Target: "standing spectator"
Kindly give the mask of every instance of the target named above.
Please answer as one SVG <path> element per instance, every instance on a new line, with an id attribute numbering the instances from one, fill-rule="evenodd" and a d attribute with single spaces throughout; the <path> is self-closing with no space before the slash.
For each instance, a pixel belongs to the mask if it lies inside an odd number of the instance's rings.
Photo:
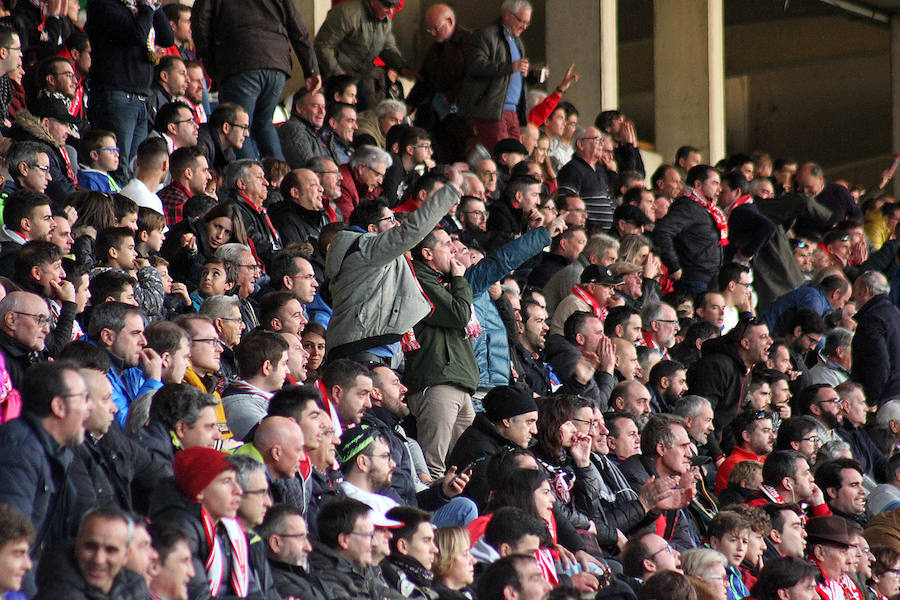
<path id="1" fill-rule="evenodd" d="M 900 394 L 900 312 L 892 303 L 888 295 L 890 289 L 886 278 L 880 272 L 868 271 L 858 277 L 853 286 L 853 298 L 859 308 L 855 316 L 858 326 L 851 345 L 852 355 L 851 378 L 863 385 L 866 397 L 870 403 L 879 405 Z"/>
<path id="2" fill-rule="evenodd" d="M 315 173 L 308 169 L 297 169 L 290 172 L 282 179 L 281 188 L 284 200 L 272 206 L 272 219 L 285 245 L 295 242 L 305 242 L 309 241 L 315 245 L 324 226 L 331 222 L 323 203 L 324 189 Z"/>
<path id="3" fill-rule="evenodd" d="M 207 159 L 201 146 L 187 146 L 176 150 L 170 155 L 169 164 L 169 173 L 171 177 L 171 183 L 160 190 L 157 195 L 163 203 L 167 225 L 174 226 L 182 220 L 183 205 L 192 197 L 205 194 L 205 190 L 212 177 Z"/>
<path id="4" fill-rule="evenodd" d="M 351 0 L 335 5 L 328 13 L 315 38 L 315 51 L 326 79 L 338 75 L 349 75 L 359 82 L 357 86 L 359 91 L 365 90 L 364 81 L 371 71 L 376 57 L 381 59 L 387 67 L 399 71 L 407 71 L 405 62 L 396 43 L 392 30 L 391 12 L 400 5 L 400 0 Z M 376 99 L 359 97 L 360 111 L 376 103 Z"/>
<path id="5" fill-rule="evenodd" d="M 588 127 L 576 132 L 572 139 L 572 145 L 574 152 L 572 159 L 561 168 L 557 178 L 560 195 L 577 196 L 583 200 L 589 220 L 599 224 L 600 228 L 605 231 L 612 226 L 615 207 L 611 180 L 614 175 L 608 168 L 612 163 L 612 140 L 608 135 L 593 127 Z"/>
<path id="6" fill-rule="evenodd" d="M 637 146 L 638 140 L 633 121 L 626 118 L 625 114 L 618 110 L 608 110 L 600 113 L 595 120 L 595 126 L 610 136 L 615 143 L 614 158 L 620 172 L 634 171 L 645 177 L 644 164 Z"/>
<path id="7" fill-rule="evenodd" d="M 520 137 L 520 123 L 525 122 L 525 100 L 527 93 L 525 78 L 529 70 L 529 61 L 520 37 L 531 23 L 532 5 L 526 0 L 505 0 L 501 7 L 501 16 L 496 22 L 472 34 L 467 45 L 465 58 L 466 72 L 459 98 L 460 113 L 473 121 L 481 143 L 488 149 L 493 149 L 500 140 Z"/>
<path id="8" fill-rule="evenodd" d="M 147 102 L 148 114 L 151 130 L 155 124 L 157 113 L 161 107 L 172 102 L 182 101 L 187 88 L 187 71 L 184 61 L 178 56 L 163 56 L 159 61 L 154 70 L 154 79 Z"/>
<path id="9" fill-rule="evenodd" d="M 114 132 L 119 143 L 121 159 L 119 170 L 124 175 L 135 157 L 137 146 L 147 137 L 149 120 L 145 99 L 150 91 L 154 67 L 159 61 L 150 43 L 151 27 L 155 37 L 155 44 L 162 47 L 173 46 L 175 39 L 169 21 L 159 4 L 150 0 L 141 0 L 130 4 L 114 0 L 89 0 L 85 30 L 90 38 L 92 59 L 90 70 L 91 98 L 89 115 L 92 125 L 96 128 Z"/>
<path id="10" fill-rule="evenodd" d="M 213 80 L 219 83 L 219 98 L 221 102 L 233 102 L 244 108 L 249 116 L 252 142 L 237 149 L 238 156 L 244 158 L 273 157 L 283 159 L 280 143 L 272 121 L 274 110 L 279 99 L 287 77 L 292 71 L 290 50 L 293 49 L 303 68 L 307 89 L 315 90 L 322 82 L 309 34 L 293 2 L 286 0 L 263 0 L 248 5 L 220 0 L 198 0 L 192 7 L 192 30 L 197 53 Z"/>
<path id="11" fill-rule="evenodd" d="M 353 150 L 352 145 L 355 134 L 358 129 L 357 113 L 355 106 L 341 102 L 334 102 L 330 106 L 326 115 L 326 123 L 319 133 L 319 137 L 327 152 L 327 157 L 332 159 L 338 165 L 347 163 Z"/>

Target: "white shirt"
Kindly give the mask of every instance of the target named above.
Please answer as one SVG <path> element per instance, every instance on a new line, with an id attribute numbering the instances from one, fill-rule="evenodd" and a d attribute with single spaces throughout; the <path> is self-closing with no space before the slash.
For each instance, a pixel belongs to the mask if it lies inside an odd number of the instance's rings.
<path id="1" fill-rule="evenodd" d="M 134 178 L 127 183 L 122 189 L 120 193 L 134 201 L 140 207 L 144 207 L 149 208 L 161 214 L 164 214 L 163 203 L 156 193 L 152 192 L 143 182 L 136 178 Z"/>

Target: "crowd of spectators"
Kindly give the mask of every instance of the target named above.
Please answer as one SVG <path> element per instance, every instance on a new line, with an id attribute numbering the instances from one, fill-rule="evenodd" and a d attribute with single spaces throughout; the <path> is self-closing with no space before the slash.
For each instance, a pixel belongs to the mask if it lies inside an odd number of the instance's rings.
<path id="1" fill-rule="evenodd" d="M 191 5 L 133 0 L 31 0 L 0 17 L 0 184 L 0 594 L 4 600 L 429 599 L 885 600 L 900 597 L 900 209 L 886 191 L 892 169 L 871 190 L 828 179 L 817 163 L 738 152 L 716 163 L 688 144 L 652 173 L 646 173 L 634 124 L 622 111 L 579 109 L 562 97 L 580 78 L 572 64 L 546 94 L 547 70 L 530 62 L 521 36 L 532 20 L 527 0 L 505 0 L 493 22 L 459 24 L 451 7 L 435 3 L 423 15 L 432 43 L 418 66 L 402 55 L 391 28 L 401 0 L 347 0 L 334 4 L 318 31 L 308 31 L 291 0 L 197 0 Z M 279 118 L 293 51 L 305 76 Z"/>

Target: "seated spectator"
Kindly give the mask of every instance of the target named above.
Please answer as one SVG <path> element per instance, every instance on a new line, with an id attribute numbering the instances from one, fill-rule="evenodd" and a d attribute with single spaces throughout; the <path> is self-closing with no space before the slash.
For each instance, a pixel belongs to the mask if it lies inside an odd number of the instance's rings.
<path id="1" fill-rule="evenodd" d="M 873 546 L 870 551 L 874 557 L 874 562 L 872 566 L 872 573 L 869 585 L 869 589 L 878 598 L 889 598 L 896 594 L 900 593 L 900 584 L 893 575 L 892 570 L 898 567 L 898 563 L 900 563 L 900 553 L 897 549 L 886 546 Z"/>
<path id="2" fill-rule="evenodd" d="M 70 114 L 63 100 L 52 96 L 43 96 L 32 101 L 27 110 L 21 111 L 17 114 L 15 122 L 8 135 L 16 142 L 31 141 L 39 143 L 43 152 L 49 159 L 48 169 L 45 173 L 48 179 L 45 192 L 54 202 L 62 203 L 68 195 L 75 191 L 75 173 L 72 167 L 73 156 L 70 156 L 66 147 L 66 141 L 71 131 L 71 127 L 78 120 Z"/>
<path id="3" fill-rule="evenodd" d="M 534 596 L 538 598 L 546 596 L 553 586 L 540 576 L 542 570 L 533 556 L 528 554 L 512 554 L 491 564 L 480 576 L 476 585 L 476 592 L 479 600 L 504 600 L 508 598 L 526 597 L 525 594 L 533 592 Z"/>
<path id="4" fill-rule="evenodd" d="M 43 356 L 48 340 L 52 318 L 46 301 L 36 294 L 25 292 L 10 292 L 0 302 L 0 353 L 3 357 L 8 375 L 14 388 L 20 388 L 24 381 L 25 372 L 30 365 L 37 363 L 39 358 Z"/>
<path id="5" fill-rule="evenodd" d="M 435 543 L 437 550 L 432 569 L 435 577 L 431 587 L 440 594 L 450 596 L 472 594 L 471 586 L 474 581 L 474 569 L 475 561 L 470 550 L 470 539 L 467 530 L 463 527 L 443 527 L 435 530 Z"/>
<path id="6" fill-rule="evenodd" d="M 318 511 L 317 524 L 319 542 L 309 556 L 310 570 L 316 573 L 329 598 L 363 596 L 383 598 L 392 600 L 404 597 L 390 589 L 379 571 L 369 568 L 373 566 L 372 536 L 375 529 L 369 506 L 352 498 L 331 500 Z"/>
<path id="7" fill-rule="evenodd" d="M 284 157 L 292 169 L 302 168 L 312 157 L 328 155 L 328 150 L 319 139 L 319 133 L 325 123 L 326 109 L 325 97 L 321 90 L 310 91 L 302 87 L 293 97 L 292 108 L 292 113 L 289 119 L 279 127 L 277 131 Z"/>
<path id="8" fill-rule="evenodd" d="M 197 145 L 199 126 L 194 117 L 193 112 L 187 103 L 180 101 L 174 101 L 160 106 L 153 125 L 153 132 L 165 141 L 168 154 L 179 148 Z"/>
<path id="9" fill-rule="evenodd" d="M 90 280 L 89 288 L 93 306 L 108 302 L 117 302 L 137 306 L 134 289 L 137 284 L 137 279 L 122 271 L 112 269 L 95 274 Z"/>
<path id="10" fill-rule="evenodd" d="M 73 546 L 61 547 L 41 561 L 37 576 L 38 592 L 35 598 L 47 599 L 80 594 L 86 597 L 96 590 L 109 599 L 122 600 L 148 593 L 145 581 L 142 576 L 124 567 L 134 526 L 132 519 L 125 512 L 113 507 L 101 507 L 88 512 L 82 520 Z"/>
<path id="11" fill-rule="evenodd" d="M 0 425 L 0 505 L 7 505 L 28 516 L 37 534 L 31 542 L 30 554 L 34 560 L 40 549 L 65 540 L 66 533 L 73 527 L 75 497 L 69 491 L 68 472 L 74 450 L 69 447 L 81 444 L 85 434 L 84 422 L 90 410 L 85 381 L 75 367 L 60 362 L 44 362 L 30 368 L 19 387 L 22 399 L 22 417 Z M 27 575 L 23 588 L 27 594 L 35 591 L 34 576 L 33 571 Z M 33 477 L 32 473 L 43 473 L 47 475 Z"/>
<path id="12" fill-rule="evenodd" d="M 20 190 L 26 190 L 44 194 L 51 179 L 49 170 L 50 164 L 50 159 L 45 147 L 40 142 L 25 141 L 13 143 L 7 154 L 8 172 L 8 177 L 4 178 L 4 189 L 9 192 Z"/>
<path id="13" fill-rule="evenodd" d="M 284 244 L 309 241 L 315 245 L 323 227 L 332 221 L 324 206 L 324 189 L 315 173 L 307 168 L 290 171 L 281 182 L 281 194 L 285 200 L 272 206 L 272 217 Z"/>
<path id="14" fill-rule="evenodd" d="M 272 394 L 281 388 L 285 380 L 288 356 L 288 344 L 281 337 L 266 331 L 254 331 L 245 336 L 235 351 L 239 377 L 231 382 L 221 394 L 229 429 L 237 439 L 243 439 L 253 426 L 265 417 Z"/>
<path id="15" fill-rule="evenodd" d="M 812 464 L 815 460 L 816 455 L 820 446 L 820 441 L 818 437 L 818 422 L 810 416 L 801 416 L 785 419 L 779 428 L 775 446 L 775 450 L 793 450 L 801 453 Z"/>
<path id="16" fill-rule="evenodd" d="M 824 348 L 816 365 L 809 369 L 808 378 L 810 385 L 824 383 L 834 387 L 847 381 L 850 377 L 850 372 L 852 361 L 851 345 L 853 336 L 853 332 L 842 327 L 835 327 L 826 333 L 825 338 Z"/>
<path id="17" fill-rule="evenodd" d="M 120 426 L 125 427 L 129 407 L 139 396 L 162 387 L 162 366 L 160 356 L 154 351 L 146 347 L 144 317 L 142 311 L 136 307 L 116 302 L 107 302 L 93 308 L 87 332 L 89 338 L 109 355 L 111 362 L 111 367 L 107 374 L 113 389 L 113 401 L 118 409 L 116 419 Z"/>
<path id="18" fill-rule="evenodd" d="M 606 413 L 605 419 L 608 429 L 608 442 L 610 455 L 620 463 L 631 457 L 641 453 L 641 438 L 635 417 L 631 413 L 619 412 Z"/>
<path id="19" fill-rule="evenodd" d="M 754 460 L 744 460 L 734 465 L 727 479 L 727 485 L 717 497 L 718 503 L 724 506 L 741 503 L 759 493 L 759 488 L 762 483 L 762 463 Z"/>
<path id="20" fill-rule="evenodd" d="M 200 274 L 199 286 L 190 296 L 194 310 L 199 311 L 206 298 L 231 293 L 237 284 L 239 275 L 237 266 L 233 262 L 216 257 L 211 257 L 204 262 Z"/>
<path id="21" fill-rule="evenodd" d="M 356 148 L 348 163 L 338 167 L 341 174 L 341 196 L 334 201 L 345 222 L 350 222 L 350 217 L 358 205 L 363 201 L 376 199 L 381 193 L 383 179 L 392 162 L 391 156 L 379 147 L 365 145 Z"/>
<path id="22" fill-rule="evenodd" d="M 435 528 L 431 521 L 431 514 L 413 507 L 398 506 L 389 510 L 386 514 L 387 518 L 400 522 L 400 526 L 391 530 L 390 548 L 391 553 L 381 564 L 382 573 L 386 582 L 395 590 L 407 596 L 415 593 L 426 595 L 433 592 L 433 577 L 432 570 L 438 549 L 435 543 Z"/>
<path id="23" fill-rule="evenodd" d="M 15 256 L 28 241 L 51 241 L 51 235 L 56 226 L 52 214 L 50 198 L 40 192 L 23 190 L 9 195 L 4 200 L 3 212 L 2 245 L 0 245 L 0 275 L 11 279 L 15 276 L 14 266 Z"/>
<path id="24" fill-rule="evenodd" d="M 797 504 L 803 506 L 809 516 L 827 515 L 831 513 L 820 490 L 815 484 L 809 464 L 804 456 L 798 452 L 789 450 L 778 450 L 769 455 L 763 467 L 763 484 L 758 495 L 746 502 L 752 506 L 760 506 L 772 502 L 779 504 Z"/>
<path id="25" fill-rule="evenodd" d="M 259 306 L 259 315 L 260 327 L 270 332 L 299 334 L 307 322 L 302 304 L 291 292 L 283 291 L 269 293 L 262 297 Z"/>
<path id="26" fill-rule="evenodd" d="M 164 105 L 178 101 L 183 101 L 188 85 L 188 78 L 186 64 L 180 56 L 167 55 L 160 58 L 159 63 L 154 66 L 154 78 L 147 101 L 148 122 L 152 130 L 157 120 L 157 116 L 160 110 Z"/>
<path id="27" fill-rule="evenodd" d="M 767 563 L 761 572 L 760 577 L 751 589 L 752 596 L 758 600 L 778 600 L 785 597 L 792 598 L 799 598 L 806 594 L 815 594 L 819 572 L 815 566 L 799 557 L 792 557 L 778 558 Z"/>
<path id="28" fill-rule="evenodd" d="M 240 299 L 236 296 L 221 295 L 208 297 L 203 303 L 200 310 L 200 315 L 207 317 L 213 324 L 216 336 L 222 344 L 221 350 L 219 372 L 227 379 L 235 377 L 237 373 L 237 367 L 234 355 L 234 350 L 239 343 L 246 328 L 240 313 Z"/>
<path id="29" fill-rule="evenodd" d="M 277 591 L 284 597 L 290 596 L 312 600 L 324 600 L 328 597 L 320 581 L 309 572 L 308 554 L 313 550 L 304 516 L 300 510 L 284 504 L 277 504 L 268 510 L 262 526 L 257 530 L 265 545 L 269 564 Z"/>
<path id="30" fill-rule="evenodd" d="M 263 205 L 267 197 L 267 183 L 260 162 L 248 159 L 242 159 L 229 164 L 225 172 L 224 191 L 228 197 L 228 201 L 236 206 L 246 229 L 248 239 L 251 241 L 254 255 L 258 260 L 268 261 L 272 253 L 282 248 L 280 237 Z"/>
<path id="31" fill-rule="evenodd" d="M 139 206 L 149 208 L 161 214 L 165 214 L 162 201 L 155 192 L 162 183 L 169 169 L 169 151 L 164 139 L 152 137 L 141 142 L 137 149 L 136 158 L 136 174 L 122 189 L 120 193 L 124 196 L 131 199 Z"/>
<path id="32" fill-rule="evenodd" d="M 839 425 L 837 430 L 840 437 L 850 444 L 852 454 L 860 464 L 865 478 L 865 487 L 871 491 L 875 486 L 875 480 L 880 481 L 884 479 L 886 459 L 864 428 L 869 413 L 876 411 L 867 404 L 861 385 L 851 382 L 845 382 L 835 388 L 842 402 L 843 423 Z"/>
<path id="33" fill-rule="evenodd" d="M 328 108 L 325 124 L 319 132 L 319 140 L 328 149 L 328 156 L 336 165 L 342 165 L 347 163 L 353 151 L 352 142 L 358 127 L 356 109 L 354 105 L 342 102 L 331 102 Z"/>
<path id="34" fill-rule="evenodd" d="M 651 414 L 650 401 L 650 394 L 646 387 L 638 381 L 626 380 L 616 385 L 610 394 L 610 409 L 617 412 L 623 412 L 633 415 L 639 430 L 643 428 Z"/>
<path id="35" fill-rule="evenodd" d="M 172 182 L 158 191 L 157 195 L 162 202 L 167 223 L 171 228 L 182 220 L 183 205 L 192 197 L 205 194 L 208 185 L 212 177 L 207 159 L 200 146 L 185 146 L 172 152 L 169 158 L 169 174 Z"/>
<path id="36" fill-rule="evenodd" d="M 746 587 L 742 580 L 739 568 L 748 550 L 751 529 L 750 522 L 743 516 L 731 511 L 720 511 L 713 519 L 710 526 L 709 537 L 710 547 L 725 556 L 727 562 L 726 571 L 727 596 L 729 600 L 738 600 L 749 595 Z"/>
<path id="37" fill-rule="evenodd" d="M 2 535 L 0 539 L 0 553 L 4 558 L 6 565 L 5 573 L 0 581 L 0 593 L 11 599 L 15 598 L 22 587 L 26 575 L 32 569 L 33 563 L 29 553 L 29 547 L 35 536 L 34 527 L 26 516 L 14 508 L 5 505 L 0 507 L 0 531 Z"/>
<path id="38" fill-rule="evenodd" d="M 250 136 L 250 119 L 246 109 L 235 103 L 223 102 L 217 106 L 209 117 L 208 122 L 200 126 L 198 134 L 198 142 L 206 151 L 205 155 L 209 163 L 209 167 L 220 173 L 224 173 L 226 166 L 236 159 L 235 150 L 242 150 L 245 140 Z"/>
<path id="39" fill-rule="evenodd" d="M 666 571 L 682 572 L 680 553 L 661 537 L 654 532 L 645 532 L 629 539 L 621 553 L 621 559 L 623 572 L 626 576 L 631 577 L 642 583 L 654 574 Z"/>
<path id="40" fill-rule="evenodd" d="M 170 463 L 174 458 L 176 451 L 197 446 L 211 448 L 221 444 L 221 435 L 218 427 L 215 408 L 218 402 L 214 397 L 186 384 L 167 384 L 154 394 L 150 409 L 149 420 L 147 424 L 139 424 L 137 428 L 128 427 L 128 430 L 138 429 L 135 440 Z"/>
<path id="41" fill-rule="evenodd" d="M 187 534 L 171 523 L 154 524 L 150 528 L 153 548 L 156 552 L 156 558 L 153 562 L 153 570 L 148 587 L 152 596 L 162 599 L 182 599 L 188 597 L 188 583 L 193 578 L 195 573 Z"/>
<path id="42" fill-rule="evenodd" d="M 815 517 L 809 520 L 806 527 L 807 533 L 807 554 L 821 572 L 822 577 L 818 579 L 817 593 L 822 597 L 832 597 L 832 590 L 840 590 L 847 589 L 857 596 L 861 595 L 855 584 L 847 576 L 848 569 L 846 554 L 854 543 L 852 523 L 844 518 L 830 515 Z"/>
<path id="43" fill-rule="evenodd" d="M 731 453 L 719 467 L 717 472 L 715 492 L 716 496 L 723 491 L 727 484 L 731 470 L 738 463 L 747 460 L 764 462 L 766 457 L 773 449 L 776 436 L 772 426 L 772 414 L 766 411 L 747 410 L 738 414 L 732 422 L 731 426 L 735 443 Z"/>
<path id="44" fill-rule="evenodd" d="M 797 395 L 797 403 L 805 414 L 816 420 L 818 442 L 821 446 L 833 441 L 842 441 L 837 429 L 843 422 L 842 400 L 836 391 L 830 386 L 826 384 L 815 384 L 805 388 Z"/>
<path id="45" fill-rule="evenodd" d="M 315 299 L 319 283 L 312 265 L 303 253 L 285 250 L 275 253 L 269 264 L 269 272 L 273 288 L 279 292 L 286 292 L 304 306 L 311 304 Z"/>
<path id="46" fill-rule="evenodd" d="M 868 494 L 863 485 L 863 473 L 858 462 L 852 459 L 841 458 L 836 460 L 831 460 L 818 465 L 815 472 L 815 483 L 822 491 L 832 514 L 855 522 L 864 528 L 869 521 L 866 512 L 866 498 Z"/>
<path id="47" fill-rule="evenodd" d="M 407 115 L 407 106 L 399 100 L 387 99 L 380 101 L 374 108 L 358 113 L 358 134 L 368 134 L 374 139 L 377 147 L 383 150 L 389 150 L 386 146 L 386 137 L 391 128 L 404 122 Z M 386 166 L 390 166 L 389 162 Z"/>
<path id="48" fill-rule="evenodd" d="M 245 455 L 254 458 L 263 464 L 266 478 L 270 485 L 268 492 L 276 502 L 287 504 L 301 511 L 307 511 L 309 502 L 308 491 L 304 485 L 304 480 L 298 476 L 298 466 L 304 460 L 305 450 L 305 436 L 300 425 L 290 418 L 279 416 L 269 416 L 262 420 L 253 430 L 253 442 L 245 444 L 235 452 L 235 455 Z"/>
<path id="49" fill-rule="evenodd" d="M 721 552 L 707 548 L 696 548 L 682 553 L 682 567 L 684 574 L 697 579 L 706 585 L 705 589 L 714 597 L 720 600 L 734 600 L 730 590 L 730 579 L 728 571 L 729 561 Z"/>
<path id="50" fill-rule="evenodd" d="M 580 284 L 573 287 L 571 294 L 562 299 L 553 314 L 550 326 L 550 334 L 562 334 L 565 321 L 573 313 L 579 311 L 588 311 L 602 321 L 605 319 L 615 287 L 622 281 L 615 277 L 608 268 L 591 265 L 583 269 L 580 279 Z"/>
<path id="51" fill-rule="evenodd" d="M 806 539 L 803 521 L 805 514 L 798 504 L 788 504 L 770 503 L 762 506 L 770 518 L 772 527 L 767 539 L 771 544 L 770 550 L 766 550 L 763 557 L 767 561 L 775 557 L 788 557 L 801 558 L 805 557 Z"/>
<path id="52" fill-rule="evenodd" d="M 78 185 L 82 188 L 108 193 L 120 192 L 121 187 L 109 173 L 118 169 L 119 161 L 119 149 L 116 145 L 116 138 L 114 133 L 102 130 L 93 130 L 82 135 L 80 149 L 80 157 L 83 162 L 79 169 L 78 176 Z"/>
<path id="53" fill-rule="evenodd" d="M 147 347 L 153 349 L 161 358 L 162 379 L 163 384 L 170 383 L 181 383 L 185 376 L 186 371 L 191 367 L 191 338 L 188 332 L 174 323 L 163 321 L 149 325 L 145 330 L 145 335 L 147 342 Z"/>
<path id="54" fill-rule="evenodd" d="M 891 458 L 887 460 L 886 469 L 886 482 L 878 485 L 872 490 L 867 499 L 866 505 L 868 512 L 872 515 L 894 510 L 896 508 L 900 508 L 900 478 L 898 478 L 898 471 L 900 471 L 900 454 L 894 454 Z"/>

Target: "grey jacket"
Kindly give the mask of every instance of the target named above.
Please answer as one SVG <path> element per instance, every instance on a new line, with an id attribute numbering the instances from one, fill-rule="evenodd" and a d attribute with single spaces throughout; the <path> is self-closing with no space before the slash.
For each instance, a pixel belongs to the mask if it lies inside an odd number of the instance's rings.
<path id="1" fill-rule="evenodd" d="M 313 125 L 298 116 L 294 115 L 278 128 L 278 135 L 285 158 L 292 170 L 302 168 L 309 159 L 318 156 L 324 156 L 328 157 L 330 153 L 328 149 L 319 139 Z"/>
<path id="2" fill-rule="evenodd" d="M 501 120 L 504 103 L 513 69 L 511 54 L 506 41 L 502 24 L 499 20 L 493 24 L 474 33 L 469 40 L 465 56 L 466 73 L 460 95 L 459 104 L 461 113 L 467 117 L 493 121 Z M 523 79 L 522 93 L 519 100 L 517 109 L 520 121 L 524 121 L 524 99 L 527 94 L 527 88 Z M 527 56 L 521 38 L 514 38 L 522 57 Z"/>
<path id="3" fill-rule="evenodd" d="M 405 68 L 406 64 L 395 41 L 390 20 L 376 21 L 369 5 L 369 0 L 349 0 L 333 7 L 328 13 L 321 27 L 315 36 L 314 48 L 324 77 L 329 77 L 343 72 L 355 78 L 361 78 L 371 71 L 374 59 L 379 56 L 386 65 L 397 70 Z"/>
<path id="4" fill-rule="evenodd" d="M 436 192 L 402 225 L 380 234 L 363 232 L 358 228 L 351 228 L 338 233 L 327 255 L 325 273 L 332 299 L 333 310 L 328 333 L 329 352 L 338 347 L 353 343 L 360 345 L 352 351 L 360 351 L 382 344 L 395 342 L 432 311 L 431 303 L 421 290 L 411 266 L 404 254 L 420 242 L 460 198 L 460 191 L 449 183 Z"/>

